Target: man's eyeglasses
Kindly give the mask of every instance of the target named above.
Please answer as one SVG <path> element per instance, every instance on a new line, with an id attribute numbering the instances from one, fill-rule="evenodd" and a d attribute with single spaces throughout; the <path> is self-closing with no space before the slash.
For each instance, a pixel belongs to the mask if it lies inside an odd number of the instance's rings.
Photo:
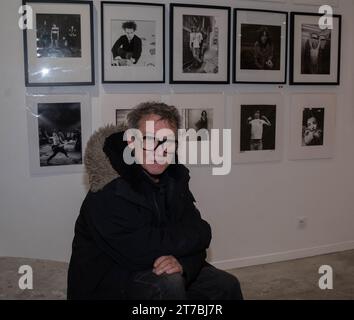
<path id="1" fill-rule="evenodd" d="M 174 139 L 170 139 L 164 136 L 162 140 L 160 140 L 156 137 L 152 136 L 143 136 L 142 142 L 142 146 L 143 150 L 148 151 L 156 151 L 156 150 L 159 146 L 164 145 L 165 149 L 166 152 L 167 150 L 167 153 L 175 153 L 177 149 L 178 145 L 178 141 Z"/>

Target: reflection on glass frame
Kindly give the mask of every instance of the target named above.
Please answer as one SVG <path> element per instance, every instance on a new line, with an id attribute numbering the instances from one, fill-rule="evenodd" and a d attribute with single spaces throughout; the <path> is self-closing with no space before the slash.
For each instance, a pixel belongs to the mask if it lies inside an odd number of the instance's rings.
<path id="1" fill-rule="evenodd" d="M 101 2 L 101 20 L 102 24 L 101 28 L 102 36 L 102 83 L 161 83 L 165 82 L 165 48 L 164 44 L 165 30 L 165 8 L 164 4 L 141 3 L 135 2 Z"/>
<path id="2" fill-rule="evenodd" d="M 340 85 L 340 66 L 341 44 L 341 15 L 333 15 L 333 29 L 321 29 L 319 24 L 320 18 L 324 18 L 322 14 L 293 12 L 291 14 L 291 44 L 290 67 L 290 84 L 295 85 Z"/>
<path id="3" fill-rule="evenodd" d="M 26 99 L 28 126 L 28 130 L 30 162 L 30 171 L 32 175 L 46 175 L 53 174 L 83 172 L 83 151 L 86 144 L 91 133 L 91 109 L 89 95 L 28 95 Z"/>
<path id="4" fill-rule="evenodd" d="M 40 0 L 24 0 L 22 4 L 31 6 L 33 14 L 33 29 L 27 29 L 23 30 L 25 74 L 25 83 L 27 87 L 46 86 L 95 85 L 93 31 L 93 5 L 92 1 L 62 1 Z"/>
<path id="5" fill-rule="evenodd" d="M 233 163 L 239 163 L 278 161 L 282 158 L 283 143 L 284 113 L 283 99 L 280 94 L 272 93 L 240 94 L 228 98 L 228 104 L 232 111 L 232 137 Z"/>
<path id="6" fill-rule="evenodd" d="M 229 77 L 230 73 L 229 66 L 230 23 L 231 9 L 228 7 L 179 4 L 170 4 L 170 83 L 202 83 L 225 84 L 229 83 Z"/>
<path id="7" fill-rule="evenodd" d="M 334 149 L 336 114 L 336 95 L 329 93 L 319 93 L 317 94 L 293 94 L 291 100 L 290 127 L 289 158 L 293 160 L 300 159 L 309 159 L 332 158 Z"/>
<path id="8" fill-rule="evenodd" d="M 288 12 L 248 9 L 234 9 L 234 37 L 233 45 L 234 49 L 233 66 L 233 83 L 259 83 L 282 84 L 286 83 L 287 71 L 287 45 L 288 23 Z"/>

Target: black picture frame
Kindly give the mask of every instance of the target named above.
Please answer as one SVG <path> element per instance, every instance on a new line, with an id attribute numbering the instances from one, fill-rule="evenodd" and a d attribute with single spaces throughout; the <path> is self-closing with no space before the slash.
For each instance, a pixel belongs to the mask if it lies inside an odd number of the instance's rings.
<path id="1" fill-rule="evenodd" d="M 323 14 L 314 13 L 308 12 L 290 12 L 290 46 L 291 50 L 290 59 L 289 85 L 316 85 L 333 86 L 340 85 L 341 65 L 341 42 L 342 16 L 338 14 L 333 15 L 333 19 L 337 19 L 337 23 L 338 29 L 336 33 L 337 35 L 337 50 L 332 51 L 332 44 L 333 38 L 331 32 L 331 41 L 330 56 L 334 51 L 337 58 L 334 63 L 334 76 L 330 70 L 329 72 L 328 78 L 332 77 L 332 80 L 320 79 L 325 77 L 328 71 L 324 71 L 326 74 L 315 73 L 317 74 L 302 73 L 303 68 L 302 63 L 303 58 L 302 47 L 300 57 L 301 63 L 300 68 L 301 72 L 296 72 L 295 69 L 299 68 L 297 61 L 299 60 L 299 56 L 295 52 L 298 45 L 295 41 L 296 41 L 295 19 L 299 16 L 306 17 L 313 17 L 317 19 L 323 17 Z M 308 77 L 308 80 L 304 79 L 300 80 L 295 79 L 302 76 L 303 78 Z M 329 64 L 330 65 L 329 70 L 333 67 L 332 59 Z M 312 77 L 314 79 L 309 79 Z"/>
<path id="2" fill-rule="evenodd" d="M 230 50 L 231 28 L 231 7 L 225 6 L 204 5 L 192 4 L 171 3 L 170 6 L 170 72 L 169 83 L 172 84 L 230 84 Z M 213 13 L 217 13 L 217 11 L 225 12 L 227 16 L 226 19 L 226 23 L 227 35 L 224 39 L 224 59 L 220 59 L 218 55 L 218 73 L 221 68 L 219 61 L 225 61 L 224 71 L 220 79 L 214 80 L 211 73 L 206 73 L 204 77 L 197 78 L 197 76 L 183 78 L 183 76 L 179 75 L 180 79 L 176 79 L 175 70 L 176 72 L 175 60 L 175 48 L 177 47 L 175 43 L 176 39 L 175 32 L 176 34 L 175 25 L 175 13 L 178 8 L 185 8 L 187 13 L 193 9 L 200 10 L 209 9 Z M 180 31 L 183 33 L 183 23 Z M 180 68 L 183 70 L 183 60 Z M 183 50 L 183 42 L 182 43 L 182 52 Z M 221 50 L 218 47 L 218 52 Z M 183 34 L 181 37 L 183 41 Z"/>
<path id="3" fill-rule="evenodd" d="M 95 85 L 95 66 L 94 43 L 93 14 L 93 1 L 80 1 L 70 0 L 66 1 L 42 0 L 22 0 L 23 5 L 47 4 L 60 5 L 72 5 L 88 6 L 89 11 L 88 15 L 89 23 L 89 29 L 87 39 L 89 42 L 89 48 L 88 52 L 84 53 L 86 58 L 88 57 L 90 68 L 86 73 L 82 73 L 82 70 L 87 70 L 87 66 L 76 72 L 82 75 L 86 74 L 88 80 L 84 79 L 75 81 L 70 80 L 66 81 L 61 80 L 59 81 L 34 81 L 31 79 L 29 63 L 30 59 L 28 33 L 26 27 L 23 31 L 24 59 L 25 83 L 25 87 L 42 87 L 65 86 L 90 86 Z M 61 69 L 59 67 L 68 68 L 61 73 L 64 74 L 68 70 L 73 71 L 70 67 L 63 65 L 58 67 L 59 59 L 54 59 L 57 57 L 52 57 L 53 61 L 58 60 L 52 64 L 50 71 L 52 70 Z M 77 62 L 74 58 L 71 65 L 77 65 Z M 82 43 L 80 43 L 80 54 L 82 54 Z M 81 25 L 80 27 L 80 39 L 82 39 Z M 69 11 L 66 15 L 70 15 L 73 13 Z M 51 16 L 56 14 L 50 13 Z M 57 78 L 55 75 L 53 79 Z M 38 50 L 36 55 L 38 56 Z"/>
<path id="4" fill-rule="evenodd" d="M 165 14 L 165 4 L 158 3 L 138 2 L 116 1 L 101 1 L 101 56 L 102 76 L 101 80 L 103 84 L 136 83 L 165 83 Z M 156 72 L 156 76 L 149 74 L 148 70 L 142 74 L 144 76 L 139 79 L 133 79 L 133 74 L 131 71 L 130 79 L 127 77 L 121 76 L 121 78 L 111 76 L 111 79 L 107 79 L 108 77 L 108 72 L 106 72 L 106 65 L 108 59 L 105 59 L 105 55 L 107 42 L 105 38 L 107 34 L 105 30 L 105 25 L 106 21 L 105 14 L 105 5 L 117 6 L 132 6 L 132 8 L 138 8 L 139 6 L 142 8 L 146 7 L 151 8 L 161 9 L 160 24 L 161 26 L 159 34 L 161 38 L 160 37 L 161 44 L 156 51 L 160 55 L 160 60 L 156 55 L 155 59 L 160 61 L 158 69 Z M 125 70 L 126 72 L 129 76 L 129 70 Z M 134 20 L 132 19 L 125 19 L 128 20 Z M 149 78 L 153 78 L 152 80 Z"/>
<path id="5" fill-rule="evenodd" d="M 248 84 L 287 84 L 288 62 L 288 29 L 289 31 L 288 22 L 289 24 L 288 12 L 283 11 L 255 9 L 241 8 L 234 8 L 233 21 L 233 83 Z M 273 76 L 274 70 L 257 69 L 256 67 L 250 66 L 250 69 L 244 68 L 245 71 L 241 71 L 241 57 L 243 56 L 241 44 L 237 45 L 238 40 L 237 37 L 239 32 L 238 25 L 238 12 L 260 13 L 284 16 L 285 24 L 283 28 L 283 21 L 278 23 L 276 26 L 272 26 L 265 24 L 266 27 L 280 28 L 280 31 L 276 30 L 279 34 L 280 40 L 279 47 L 279 71 L 278 80 L 266 80 L 267 77 Z M 254 25 L 255 28 L 260 26 L 260 21 L 257 23 L 250 23 L 247 19 L 248 26 Z M 257 80 L 262 74 L 263 80 Z M 256 33 L 255 29 L 250 32 Z M 285 40 L 281 38 L 285 36 Z M 244 73 L 242 76 L 239 74 Z M 281 56 L 283 60 L 280 60 Z M 249 75 L 246 74 L 248 71 Z"/>

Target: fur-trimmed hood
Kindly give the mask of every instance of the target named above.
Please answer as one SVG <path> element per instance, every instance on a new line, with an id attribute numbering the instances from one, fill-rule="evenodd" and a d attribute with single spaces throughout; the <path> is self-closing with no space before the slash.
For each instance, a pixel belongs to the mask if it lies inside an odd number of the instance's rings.
<path id="1" fill-rule="evenodd" d="M 127 146 L 127 142 L 123 140 L 125 128 L 112 125 L 108 125 L 97 130 L 90 138 L 87 144 L 84 161 L 89 181 L 90 191 L 97 192 L 104 188 L 107 184 L 120 177 L 127 181 L 134 189 L 139 190 L 140 182 L 147 179 L 147 175 L 138 164 L 133 164 L 129 165 L 124 162 L 123 155 L 124 150 Z M 184 166 L 180 164 L 169 165 L 168 170 L 169 174 L 178 180 L 182 179 L 189 180 L 189 170 Z"/>
<path id="2" fill-rule="evenodd" d="M 121 131 L 121 128 L 113 125 L 108 125 L 101 128 L 94 133 L 90 138 L 87 144 L 85 152 L 84 161 L 85 166 L 88 176 L 90 188 L 91 192 L 96 192 L 102 189 L 106 185 L 121 175 L 111 166 L 109 158 L 103 150 L 104 145 L 107 138 L 113 134 Z"/>

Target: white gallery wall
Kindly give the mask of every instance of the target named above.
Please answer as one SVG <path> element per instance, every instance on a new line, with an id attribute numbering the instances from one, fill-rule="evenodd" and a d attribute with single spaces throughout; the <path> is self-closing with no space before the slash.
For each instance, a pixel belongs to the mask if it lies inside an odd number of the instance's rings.
<path id="1" fill-rule="evenodd" d="M 18 26 L 20 0 L 1 0 L 0 5 L 0 228 L 0 256 L 16 256 L 69 261 L 74 225 L 83 199 L 87 191 L 85 174 L 78 174 L 35 177 L 30 177 L 25 97 L 26 93 L 71 93 L 89 92 L 92 97 L 92 126 L 94 130 L 102 125 L 100 102 L 104 93 L 196 93 L 219 92 L 226 96 L 239 93 L 276 92 L 281 93 L 285 100 L 284 145 L 283 160 L 278 162 L 233 165 L 231 174 L 226 176 L 211 176 L 211 167 L 196 167 L 191 170 L 191 187 L 203 216 L 212 225 L 213 239 L 209 253 L 209 260 L 222 268 L 227 268 L 282 260 L 354 248 L 354 148 L 353 61 L 354 3 L 348 0 L 328 1 L 336 4 L 335 13 L 343 14 L 341 86 L 311 86 L 239 85 L 187 85 L 147 84 L 101 85 L 100 62 L 100 1 L 95 0 L 95 35 L 96 87 L 34 88 L 26 89 L 24 85 L 24 73 L 22 33 Z M 334 92 L 338 97 L 335 155 L 332 159 L 288 161 L 290 93 L 323 92 Z M 218 5 L 287 11 L 303 11 L 316 12 L 317 8 L 309 3 L 321 4 L 322 1 L 312 1 L 286 0 L 282 1 L 232 0 L 190 0 L 186 3 Z M 169 66 L 169 35 L 168 20 L 169 14 L 167 5 L 166 24 L 166 61 Z M 299 228 L 297 220 L 301 217 L 306 217 L 306 227 Z M 225 115 L 225 120 L 231 117 L 228 110 Z M 295 2 L 308 3 L 296 6 Z M 168 0 L 158 2 L 168 4 Z"/>

